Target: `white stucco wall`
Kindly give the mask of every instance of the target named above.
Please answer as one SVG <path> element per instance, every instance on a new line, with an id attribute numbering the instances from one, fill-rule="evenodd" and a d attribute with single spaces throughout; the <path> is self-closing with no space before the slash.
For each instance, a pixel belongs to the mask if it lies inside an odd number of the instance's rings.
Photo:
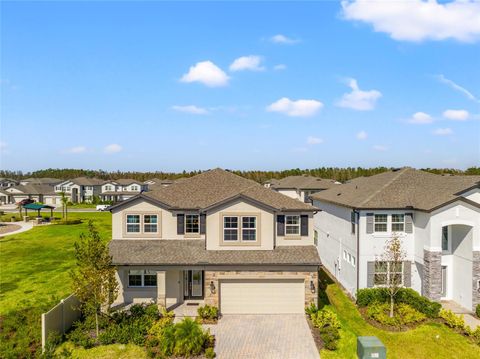
<path id="1" fill-rule="evenodd" d="M 476 188 L 462 194 L 463 198 L 464 197 L 475 202 L 480 203 L 480 189 L 478 188 Z"/>

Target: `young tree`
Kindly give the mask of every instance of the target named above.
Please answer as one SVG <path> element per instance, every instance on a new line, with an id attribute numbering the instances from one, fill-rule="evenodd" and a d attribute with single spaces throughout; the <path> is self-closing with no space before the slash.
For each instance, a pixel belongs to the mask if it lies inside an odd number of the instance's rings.
<path id="1" fill-rule="evenodd" d="M 65 193 L 66 192 L 61 192 L 60 195 L 61 193 L 62 211 L 62 216 L 65 222 L 68 218 L 67 219 L 68 212 L 67 214 L 68 198 Z"/>
<path id="2" fill-rule="evenodd" d="M 80 301 L 82 309 L 85 315 L 95 320 L 97 338 L 99 333 L 99 315 L 103 306 L 107 306 L 109 310 L 118 293 L 118 285 L 115 276 L 116 269 L 112 264 L 112 259 L 109 253 L 107 242 L 101 238 L 92 221 L 88 221 L 88 235 L 80 234 L 80 241 L 74 244 L 76 263 L 76 267 L 71 273 L 74 293 Z"/>
<path id="3" fill-rule="evenodd" d="M 406 253 L 402 247 L 402 243 L 398 235 L 395 234 L 386 242 L 384 252 L 380 259 L 375 262 L 377 267 L 384 268 L 385 274 L 386 286 L 390 299 L 390 317 L 394 317 L 395 298 L 403 283 L 403 273 L 402 269 L 403 263 L 406 257 Z"/>

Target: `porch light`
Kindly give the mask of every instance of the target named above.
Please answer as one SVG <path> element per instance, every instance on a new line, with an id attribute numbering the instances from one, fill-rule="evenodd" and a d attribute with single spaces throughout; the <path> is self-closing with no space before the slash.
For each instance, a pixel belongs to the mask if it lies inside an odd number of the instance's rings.
<path id="1" fill-rule="evenodd" d="M 315 289 L 316 291 L 315 286 L 313 280 L 311 280 L 310 283 L 310 289 L 312 293 L 315 293 Z"/>
<path id="2" fill-rule="evenodd" d="M 215 293 L 215 289 L 216 289 L 213 281 L 211 281 L 210 284 L 210 291 L 213 295 Z"/>

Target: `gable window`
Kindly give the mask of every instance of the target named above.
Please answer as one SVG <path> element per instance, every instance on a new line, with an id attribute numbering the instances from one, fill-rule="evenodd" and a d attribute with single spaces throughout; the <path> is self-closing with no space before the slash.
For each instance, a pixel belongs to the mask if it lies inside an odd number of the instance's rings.
<path id="1" fill-rule="evenodd" d="M 158 216 L 156 215 L 144 215 L 143 218 L 144 220 L 143 225 L 145 234 L 146 233 L 156 233 L 158 230 Z"/>
<path id="2" fill-rule="evenodd" d="M 403 232 L 405 228 L 405 218 L 404 214 L 392 214 L 392 218 L 391 229 L 392 232 Z"/>
<path id="3" fill-rule="evenodd" d="M 376 286 L 387 286 L 393 283 L 395 283 L 400 286 L 403 285 L 403 263 L 398 263 L 383 261 L 379 261 L 375 263 L 374 284 Z"/>
<path id="4" fill-rule="evenodd" d="M 238 239 L 238 230 L 239 228 L 238 217 L 231 216 L 227 216 L 223 218 L 223 223 L 224 241 L 237 241 Z"/>
<path id="5" fill-rule="evenodd" d="M 387 225 L 388 215 L 386 214 L 375 214 L 374 219 L 374 228 L 375 232 L 387 232 Z"/>
<path id="6" fill-rule="evenodd" d="M 140 215 L 127 215 L 127 233 L 140 233 Z"/>
<path id="7" fill-rule="evenodd" d="M 450 252 L 450 248 L 448 226 L 444 226 L 443 228 L 442 226 L 442 252 Z"/>
<path id="8" fill-rule="evenodd" d="M 256 241 L 256 217 L 250 216 L 245 216 L 247 217 L 242 217 L 242 240 L 245 241 Z"/>
<path id="9" fill-rule="evenodd" d="M 198 234 L 199 232 L 199 215 L 195 214 L 189 214 L 185 215 L 185 233 L 194 233 Z"/>
<path id="10" fill-rule="evenodd" d="M 354 234 L 355 234 L 356 226 L 356 216 L 354 211 L 352 211 L 351 214 L 351 233 Z"/>
<path id="11" fill-rule="evenodd" d="M 128 287 L 157 287 L 157 276 L 155 271 L 149 270 L 129 270 L 128 275 Z"/>
<path id="12" fill-rule="evenodd" d="M 300 216 L 298 215 L 286 215 L 285 218 L 285 234 L 288 235 L 299 235 L 300 233 Z"/>

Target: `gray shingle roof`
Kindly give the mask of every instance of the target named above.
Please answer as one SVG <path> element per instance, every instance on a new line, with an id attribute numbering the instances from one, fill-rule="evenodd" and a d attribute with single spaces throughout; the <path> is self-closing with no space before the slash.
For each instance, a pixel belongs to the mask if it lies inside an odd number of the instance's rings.
<path id="1" fill-rule="evenodd" d="M 78 185 L 92 186 L 101 185 L 106 182 L 104 180 L 96 178 L 82 177 L 78 177 L 73 179 L 70 181 Z"/>
<path id="2" fill-rule="evenodd" d="M 142 196 L 156 200 L 172 208 L 187 209 L 205 209 L 224 202 L 239 196 L 242 196 L 278 210 L 314 211 L 316 209 L 312 206 L 266 188 L 254 181 L 239 176 L 227 171 L 220 169 L 214 169 L 180 181 L 175 181 L 172 185 L 160 188 L 156 187 L 152 191 L 144 192 Z"/>
<path id="3" fill-rule="evenodd" d="M 339 184 L 334 180 L 328 179 L 324 179 L 317 177 L 303 175 L 301 176 L 289 176 L 282 179 L 276 179 L 271 181 L 271 187 L 275 189 L 293 189 L 316 190 L 323 190 L 331 188 Z"/>
<path id="4" fill-rule="evenodd" d="M 61 179 L 51 178 L 26 178 L 28 179 L 23 179 L 18 182 L 27 182 L 30 184 L 49 184 L 51 185 L 61 183 L 62 181 Z"/>
<path id="5" fill-rule="evenodd" d="M 109 181 L 122 185 L 124 185 L 137 184 L 141 185 L 144 184 L 140 181 L 139 181 L 132 179 L 119 179 L 111 181 Z"/>
<path id="6" fill-rule="evenodd" d="M 113 264 L 118 265 L 320 265 L 320 259 L 317 250 L 314 246 L 288 246 L 278 247 L 272 250 L 205 250 L 205 240 L 149 240 L 133 239 L 131 240 L 112 240 L 109 245 L 110 253 L 113 258 Z"/>
<path id="7" fill-rule="evenodd" d="M 45 184 L 28 184 L 24 185 L 19 185 L 11 187 L 10 188 L 16 189 L 22 192 L 22 194 L 39 195 L 39 194 L 44 195 L 51 195 L 55 194 L 53 186 Z M 8 193 L 11 195 L 15 195 L 20 193 Z"/>
<path id="8" fill-rule="evenodd" d="M 313 194 L 311 198 L 315 200 L 329 202 L 349 207 L 362 209 L 401 208 L 412 208 L 425 211 L 430 211 L 456 199 L 460 198 L 457 193 L 480 184 L 480 176 L 462 176 L 438 175 L 410 168 L 404 168 L 400 170 L 385 172 L 374 176 L 357 178 L 337 187 Z"/>

